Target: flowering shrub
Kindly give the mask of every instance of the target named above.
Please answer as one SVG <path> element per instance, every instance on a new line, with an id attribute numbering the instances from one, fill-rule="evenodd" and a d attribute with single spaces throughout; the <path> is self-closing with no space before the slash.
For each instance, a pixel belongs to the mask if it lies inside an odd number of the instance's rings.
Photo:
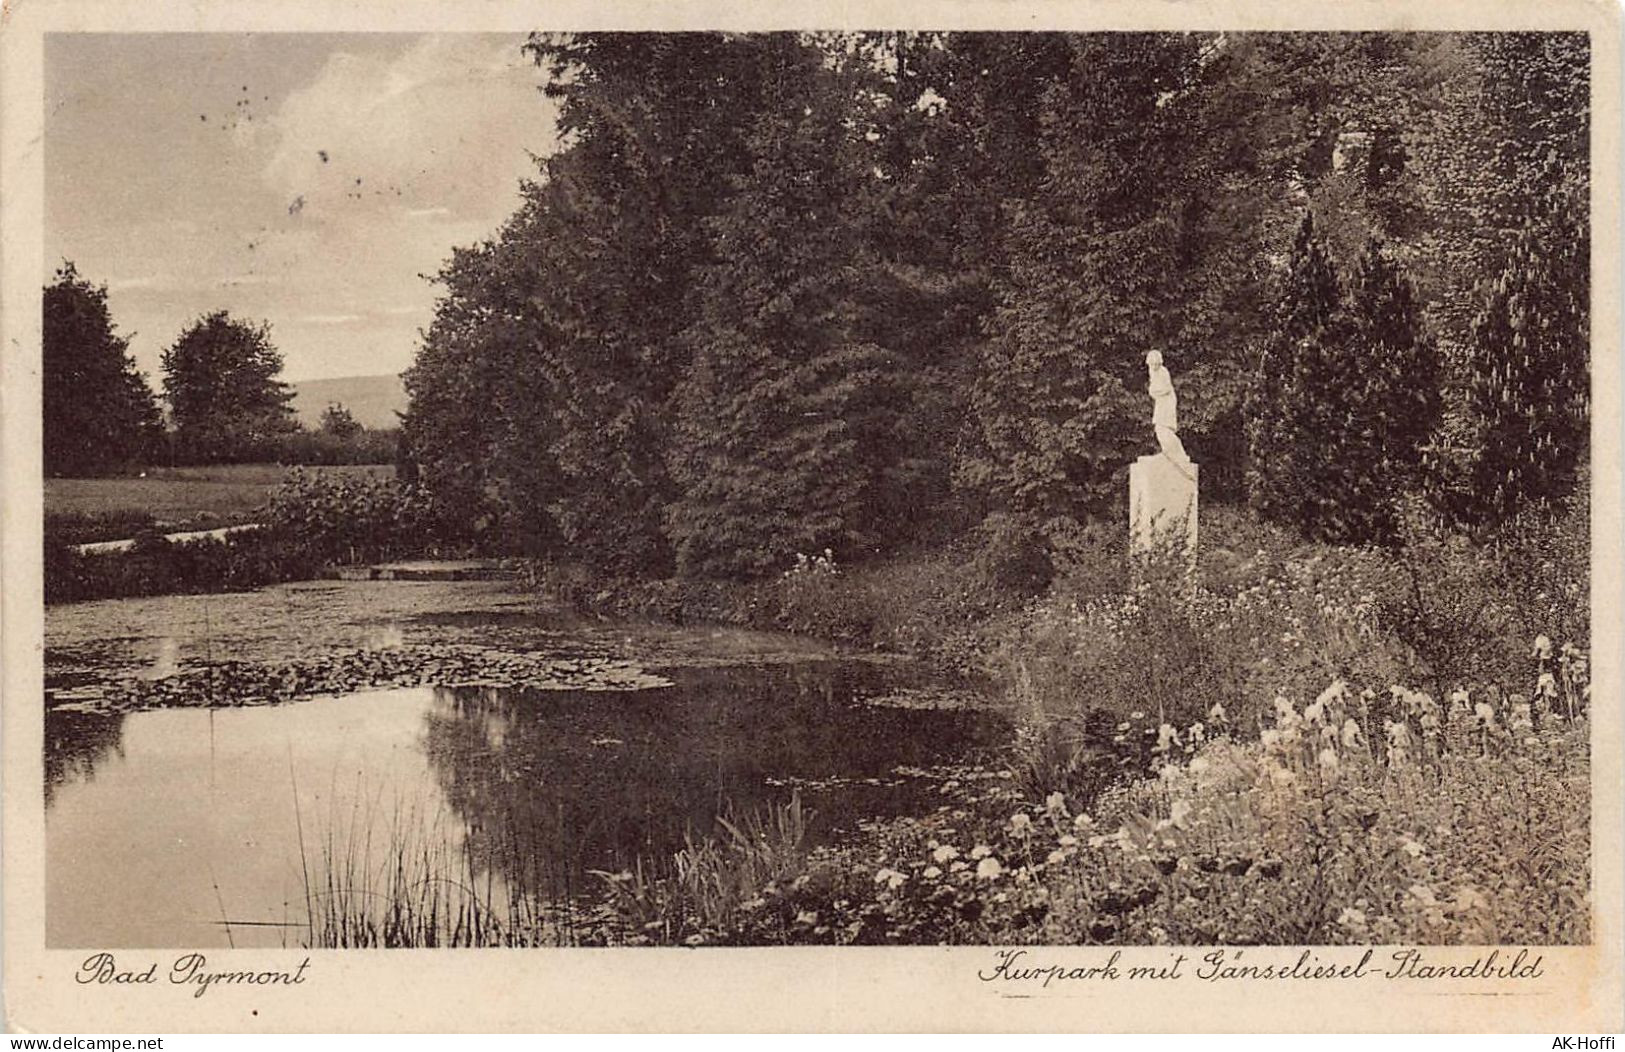
<path id="1" fill-rule="evenodd" d="M 1583 942 L 1589 934 L 1589 777 L 1583 656 L 1568 656 L 1577 671 L 1573 693 L 1538 685 L 1533 696 L 1459 690 L 1442 703 L 1421 692 L 1392 687 L 1390 717 L 1376 717 L 1374 699 L 1335 683 L 1301 711 L 1279 698 L 1274 719 L 1256 744 L 1221 737 L 1098 803 L 1117 828 L 1087 841 L 1098 853 L 1052 882 L 1052 934 L 1136 942 L 1436 943 Z M 1145 898 L 1138 909 L 1116 910 L 1124 887 Z"/>
<path id="2" fill-rule="evenodd" d="M 1405 681 L 1417 671 L 1413 652 L 1377 617 L 1375 557 L 1368 553 L 1323 549 L 1306 557 L 1277 563 L 1260 550 L 1251 578 L 1232 574 L 1221 591 L 1171 565 L 1152 569 L 1128 591 L 1083 596 L 1054 595 L 1031 608 L 1023 632 L 1006 653 L 1006 665 L 1016 705 L 1025 778 L 1035 798 L 1056 790 L 1087 795 L 1113 767 L 1141 769 L 1163 725 L 1183 727 L 1215 719 L 1222 725 L 1255 731 L 1272 698 L 1281 695 L 1302 706 L 1329 680 L 1340 677 L 1363 686 Z"/>
<path id="3" fill-rule="evenodd" d="M 1527 695 L 1460 688 L 1443 700 L 1403 687 L 1358 692 L 1337 680 L 1304 705 L 1276 696 L 1255 742 L 1235 738 L 1222 722 L 1156 726 L 1148 769 L 1096 796 L 1089 811 L 1063 791 L 1033 802 L 1018 789 L 1014 771 L 980 766 L 932 771 L 945 803 L 924 816 L 865 823 L 854 842 L 809 852 L 798 867 L 780 867 L 755 890 L 729 885 L 730 923 L 699 928 L 699 912 L 674 925 L 667 916 L 634 937 L 637 942 L 824 943 L 1414 944 L 1573 943 L 1589 939 L 1589 678 L 1584 652 L 1537 641 L 1525 667 L 1534 686 Z"/>

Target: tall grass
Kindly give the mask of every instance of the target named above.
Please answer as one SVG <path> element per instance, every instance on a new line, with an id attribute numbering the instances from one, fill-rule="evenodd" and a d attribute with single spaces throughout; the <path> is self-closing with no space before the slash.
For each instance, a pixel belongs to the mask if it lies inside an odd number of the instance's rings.
<path id="1" fill-rule="evenodd" d="M 632 869 L 616 873 L 598 873 L 609 889 L 609 907 L 617 922 L 616 940 L 636 944 L 645 942 L 670 943 L 681 941 L 696 944 L 739 929 L 741 916 L 759 902 L 763 888 L 790 881 L 804 871 L 808 850 L 806 839 L 807 818 L 797 793 L 789 802 L 737 815 L 718 816 L 716 833 L 696 838 L 691 830 L 685 837 L 685 845 L 665 867 L 639 859 Z"/>
<path id="2" fill-rule="evenodd" d="M 559 945 L 567 941 L 558 916 L 567 903 L 556 903 L 497 874 L 493 866 L 479 863 L 460 831 L 461 821 L 440 806 L 431 812 L 416 801 L 397 800 L 388 812 L 356 792 L 349 813 L 332 816 L 316 833 L 314 846 L 306 843 L 302 816 L 297 826 L 308 923 L 307 944 L 321 948 L 470 947 Z"/>
<path id="3" fill-rule="evenodd" d="M 806 860 L 806 819 L 799 798 L 761 811 L 719 816 L 714 834 L 686 834 L 684 847 L 667 860 L 639 856 L 630 868 L 615 873 L 594 871 L 601 884 L 582 888 L 555 879 L 541 860 L 510 857 L 502 867 L 475 856 L 457 816 L 398 799 L 387 811 L 357 791 L 347 812 L 330 816 L 308 844 L 302 815 L 297 823 L 310 946 L 325 948 L 565 946 L 582 944 L 672 942 L 696 932 L 718 933 L 731 929 L 763 886 L 795 877 Z"/>

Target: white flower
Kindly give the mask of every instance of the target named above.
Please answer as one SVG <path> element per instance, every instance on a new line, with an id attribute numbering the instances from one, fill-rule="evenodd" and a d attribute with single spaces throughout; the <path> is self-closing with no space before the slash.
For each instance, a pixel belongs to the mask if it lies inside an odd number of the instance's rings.
<path id="1" fill-rule="evenodd" d="M 1323 748 L 1318 755 L 1318 761 L 1320 766 L 1328 772 L 1332 772 L 1336 771 L 1339 765 L 1339 761 L 1338 756 L 1335 750 L 1331 748 Z"/>
<path id="2" fill-rule="evenodd" d="M 1030 818 L 1025 812 L 1018 812 L 1011 817 L 1010 824 L 1013 835 L 1021 837 L 1028 836 L 1033 825 Z"/>
<path id="3" fill-rule="evenodd" d="M 944 845 L 939 847 L 932 853 L 932 857 L 935 862 L 941 863 L 950 861 L 959 857 L 960 853 L 956 847 L 952 845 Z"/>
<path id="4" fill-rule="evenodd" d="M 1082 812 L 1075 817 L 1073 823 L 1075 828 L 1081 831 L 1090 828 L 1093 824 L 1093 819 L 1088 813 Z"/>
<path id="5" fill-rule="evenodd" d="M 1063 846 L 1074 846 L 1079 843 L 1078 838 L 1069 834 L 1065 834 L 1059 838 L 1058 843 Z"/>
<path id="6" fill-rule="evenodd" d="M 986 845 L 976 845 L 970 853 L 970 858 L 974 860 L 982 859 L 992 854 L 992 849 Z"/>
<path id="7" fill-rule="evenodd" d="M 1049 814 L 1065 818 L 1069 813 L 1066 807 L 1064 794 L 1057 791 L 1051 793 L 1046 797 L 1045 810 Z"/>
<path id="8" fill-rule="evenodd" d="M 983 857 L 978 865 L 976 874 L 979 879 L 997 879 L 1003 872 L 1003 868 L 997 858 L 991 857 Z"/>
<path id="9" fill-rule="evenodd" d="M 942 870 L 937 866 L 933 865 L 928 867 L 922 871 L 922 876 L 927 879 L 936 879 L 942 875 Z"/>
<path id="10" fill-rule="evenodd" d="M 1548 636 L 1543 633 L 1536 636 L 1531 656 L 1541 660 L 1549 660 L 1552 653 L 1552 644 Z"/>
<path id="11" fill-rule="evenodd" d="M 1341 738 L 1344 747 L 1351 748 L 1357 745 L 1362 739 L 1362 733 L 1356 721 L 1351 718 L 1344 721 Z"/>
<path id="12" fill-rule="evenodd" d="M 907 880 L 906 875 L 893 869 L 883 868 L 876 871 L 874 878 L 875 883 L 885 883 L 890 889 L 896 889 Z"/>
<path id="13" fill-rule="evenodd" d="M 1344 681 L 1340 679 L 1336 679 L 1317 697 L 1315 705 L 1320 706 L 1322 710 L 1329 705 L 1345 701 L 1347 694 L 1347 687 Z"/>
<path id="14" fill-rule="evenodd" d="M 1421 884 L 1414 884 L 1408 890 L 1410 895 L 1417 899 L 1421 904 L 1427 907 L 1437 907 L 1438 903 L 1434 891 L 1428 886 Z"/>
<path id="15" fill-rule="evenodd" d="M 1338 920 L 1339 924 L 1354 931 L 1363 931 L 1367 924 L 1367 918 L 1362 910 L 1351 908 L 1345 908 L 1341 913 Z"/>

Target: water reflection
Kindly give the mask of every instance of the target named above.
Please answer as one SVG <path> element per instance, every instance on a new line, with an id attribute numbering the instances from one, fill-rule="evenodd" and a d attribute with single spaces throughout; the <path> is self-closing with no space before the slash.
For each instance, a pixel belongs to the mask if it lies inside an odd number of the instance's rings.
<path id="1" fill-rule="evenodd" d="M 686 834 L 712 832 L 717 816 L 731 809 L 744 812 L 790 796 L 771 781 L 842 778 L 842 789 L 810 795 L 815 837 L 874 813 L 896 813 L 916 802 L 908 785 L 850 785 L 851 779 L 885 779 L 896 766 L 947 762 L 995 739 L 998 730 L 988 714 L 973 712 L 916 712 L 862 706 L 856 699 L 886 686 L 897 674 L 874 665 L 823 663 L 766 668 L 686 670 L 672 674 L 676 687 L 659 691 L 585 694 L 466 688 L 438 689 L 425 719 L 425 751 L 443 793 L 468 828 L 468 845 L 481 865 L 496 868 L 511 883 L 557 900 L 582 883 L 589 870 L 619 870 L 640 857 L 668 858 L 682 846 Z"/>
<path id="2" fill-rule="evenodd" d="M 301 941 L 306 902 L 303 866 L 329 856 L 355 868 L 340 884 L 365 881 L 406 814 L 437 842 L 465 853 L 472 875 L 499 888 L 558 904 L 601 889 L 591 870 L 618 870 L 641 856 L 669 858 L 690 831 L 710 833 L 718 815 L 789 798 L 783 779 L 841 779 L 839 788 L 806 794 L 815 839 L 865 816 L 924 806 L 924 786 L 883 784 L 893 767 L 952 761 L 1001 735 L 987 714 L 871 708 L 855 699 L 895 685 L 908 672 L 862 663 L 819 662 L 771 667 L 679 670 L 670 689 L 587 693 L 460 688 L 383 691 L 270 708 L 152 711 L 119 718 L 57 712 L 47 717 L 47 943 L 52 946 L 274 945 Z"/>
<path id="3" fill-rule="evenodd" d="M 46 807 L 50 808 L 57 788 L 66 781 L 84 782 L 93 779 L 97 765 L 110 756 L 122 756 L 122 740 L 125 715 L 48 710 L 45 716 L 44 793 Z"/>

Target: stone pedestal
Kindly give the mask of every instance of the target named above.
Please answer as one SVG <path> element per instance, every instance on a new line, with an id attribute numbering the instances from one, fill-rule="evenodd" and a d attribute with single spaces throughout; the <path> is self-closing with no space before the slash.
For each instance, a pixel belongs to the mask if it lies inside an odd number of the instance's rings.
<path id="1" fill-rule="evenodd" d="M 1191 470 L 1194 477 L 1187 477 L 1166 455 L 1160 453 L 1138 458 L 1130 468 L 1129 507 L 1131 553 L 1141 559 L 1161 546 L 1182 555 L 1193 564 L 1196 557 L 1198 533 L 1198 467 L 1192 464 Z"/>

